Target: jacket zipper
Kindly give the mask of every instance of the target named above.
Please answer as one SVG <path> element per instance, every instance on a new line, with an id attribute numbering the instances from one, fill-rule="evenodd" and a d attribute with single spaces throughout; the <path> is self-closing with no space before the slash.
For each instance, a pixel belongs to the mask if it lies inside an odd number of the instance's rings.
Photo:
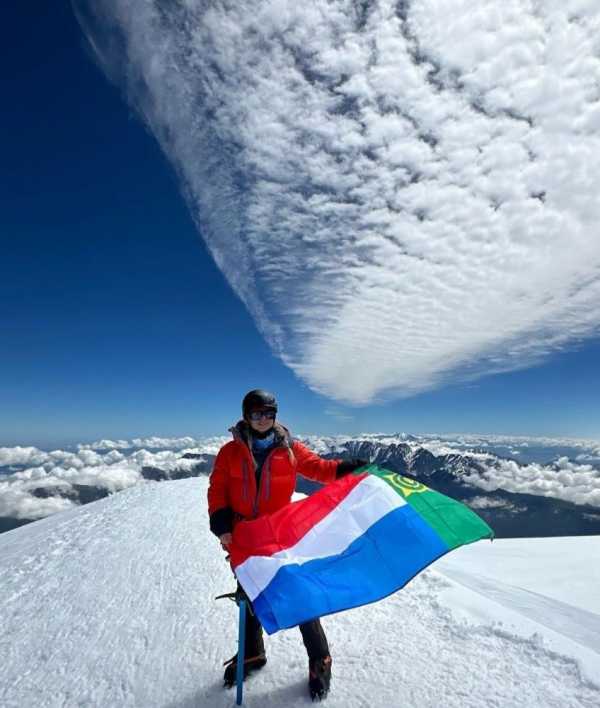
<path id="1" fill-rule="evenodd" d="M 271 467 L 271 462 L 270 458 L 272 453 L 266 458 L 263 468 L 262 475 L 266 477 L 265 486 L 265 495 L 264 493 L 265 502 L 270 496 L 270 489 Z"/>
<path id="2" fill-rule="evenodd" d="M 248 484 L 248 465 L 246 460 L 244 458 L 242 467 L 243 469 L 243 480 L 242 499 L 247 500 L 249 495 Z"/>
<path id="3" fill-rule="evenodd" d="M 265 493 L 264 496 L 265 500 L 269 498 L 270 494 L 270 459 L 273 454 L 278 448 L 274 448 L 268 455 L 263 464 L 260 482 L 255 496 L 253 508 L 253 516 L 254 518 L 258 516 L 258 507 L 260 496 L 264 485 L 265 489 Z M 266 476 L 268 482 L 264 482 Z"/>

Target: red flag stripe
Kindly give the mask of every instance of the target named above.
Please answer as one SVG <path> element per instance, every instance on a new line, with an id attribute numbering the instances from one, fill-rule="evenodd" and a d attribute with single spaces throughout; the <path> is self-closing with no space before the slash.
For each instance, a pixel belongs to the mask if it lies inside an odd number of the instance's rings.
<path id="1" fill-rule="evenodd" d="M 338 505 L 369 473 L 366 472 L 358 475 L 349 474 L 323 488 L 305 499 L 290 503 L 273 514 L 263 516 L 253 520 L 239 522 L 234 529 L 233 541 L 229 549 L 231 565 L 234 569 L 252 556 L 268 556 L 293 546 L 308 532 Z"/>

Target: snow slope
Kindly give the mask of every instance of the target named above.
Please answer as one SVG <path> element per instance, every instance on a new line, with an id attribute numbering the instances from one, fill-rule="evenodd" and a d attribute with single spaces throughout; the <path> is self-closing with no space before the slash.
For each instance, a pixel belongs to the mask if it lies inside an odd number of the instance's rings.
<path id="1" fill-rule="evenodd" d="M 0 619 L 0 705 L 4 708 L 67 706 L 193 708 L 233 706 L 235 693 L 221 689 L 222 662 L 235 653 L 237 608 L 227 601 L 214 602 L 214 596 L 235 587 L 222 551 L 208 531 L 205 499 L 207 478 L 140 485 L 89 505 L 58 514 L 0 536 L 0 586 L 3 592 Z M 323 619 L 332 649 L 334 678 L 328 707 L 518 706 L 600 706 L 600 600 L 597 596 L 600 561 L 600 537 L 482 542 L 449 554 L 399 592 L 382 602 Z M 267 638 L 268 665 L 246 683 L 244 705 L 255 708 L 310 705 L 306 690 L 307 659 L 296 628 Z"/>

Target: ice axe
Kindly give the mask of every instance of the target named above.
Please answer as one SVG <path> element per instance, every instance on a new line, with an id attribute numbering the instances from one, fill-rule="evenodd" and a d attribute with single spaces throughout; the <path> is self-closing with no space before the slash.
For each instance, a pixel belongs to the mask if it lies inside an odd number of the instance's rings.
<path id="1" fill-rule="evenodd" d="M 245 641 L 246 619 L 246 601 L 240 592 L 236 592 L 219 595 L 214 599 L 220 599 L 227 598 L 233 600 L 239 606 L 238 654 L 237 652 L 236 677 L 236 705 L 242 705 L 243 697 L 244 664 L 245 662 Z"/>

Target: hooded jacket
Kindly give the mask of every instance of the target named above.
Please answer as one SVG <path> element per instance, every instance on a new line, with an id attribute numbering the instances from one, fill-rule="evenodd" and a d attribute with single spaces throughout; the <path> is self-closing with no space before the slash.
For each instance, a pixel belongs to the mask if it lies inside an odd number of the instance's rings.
<path id="1" fill-rule="evenodd" d="M 243 420 L 231 429 L 233 440 L 223 446 L 218 452 L 210 478 L 208 493 L 208 507 L 211 531 L 218 536 L 231 531 L 238 520 L 255 518 L 261 515 L 274 512 L 289 503 L 295 488 L 297 474 L 322 483 L 328 483 L 336 479 L 338 460 L 325 460 L 297 441 L 293 441 L 288 430 L 278 422 L 274 423 L 275 440 L 263 463 L 258 486 L 256 478 L 256 463 L 251 450 L 251 430 L 248 424 Z"/>

